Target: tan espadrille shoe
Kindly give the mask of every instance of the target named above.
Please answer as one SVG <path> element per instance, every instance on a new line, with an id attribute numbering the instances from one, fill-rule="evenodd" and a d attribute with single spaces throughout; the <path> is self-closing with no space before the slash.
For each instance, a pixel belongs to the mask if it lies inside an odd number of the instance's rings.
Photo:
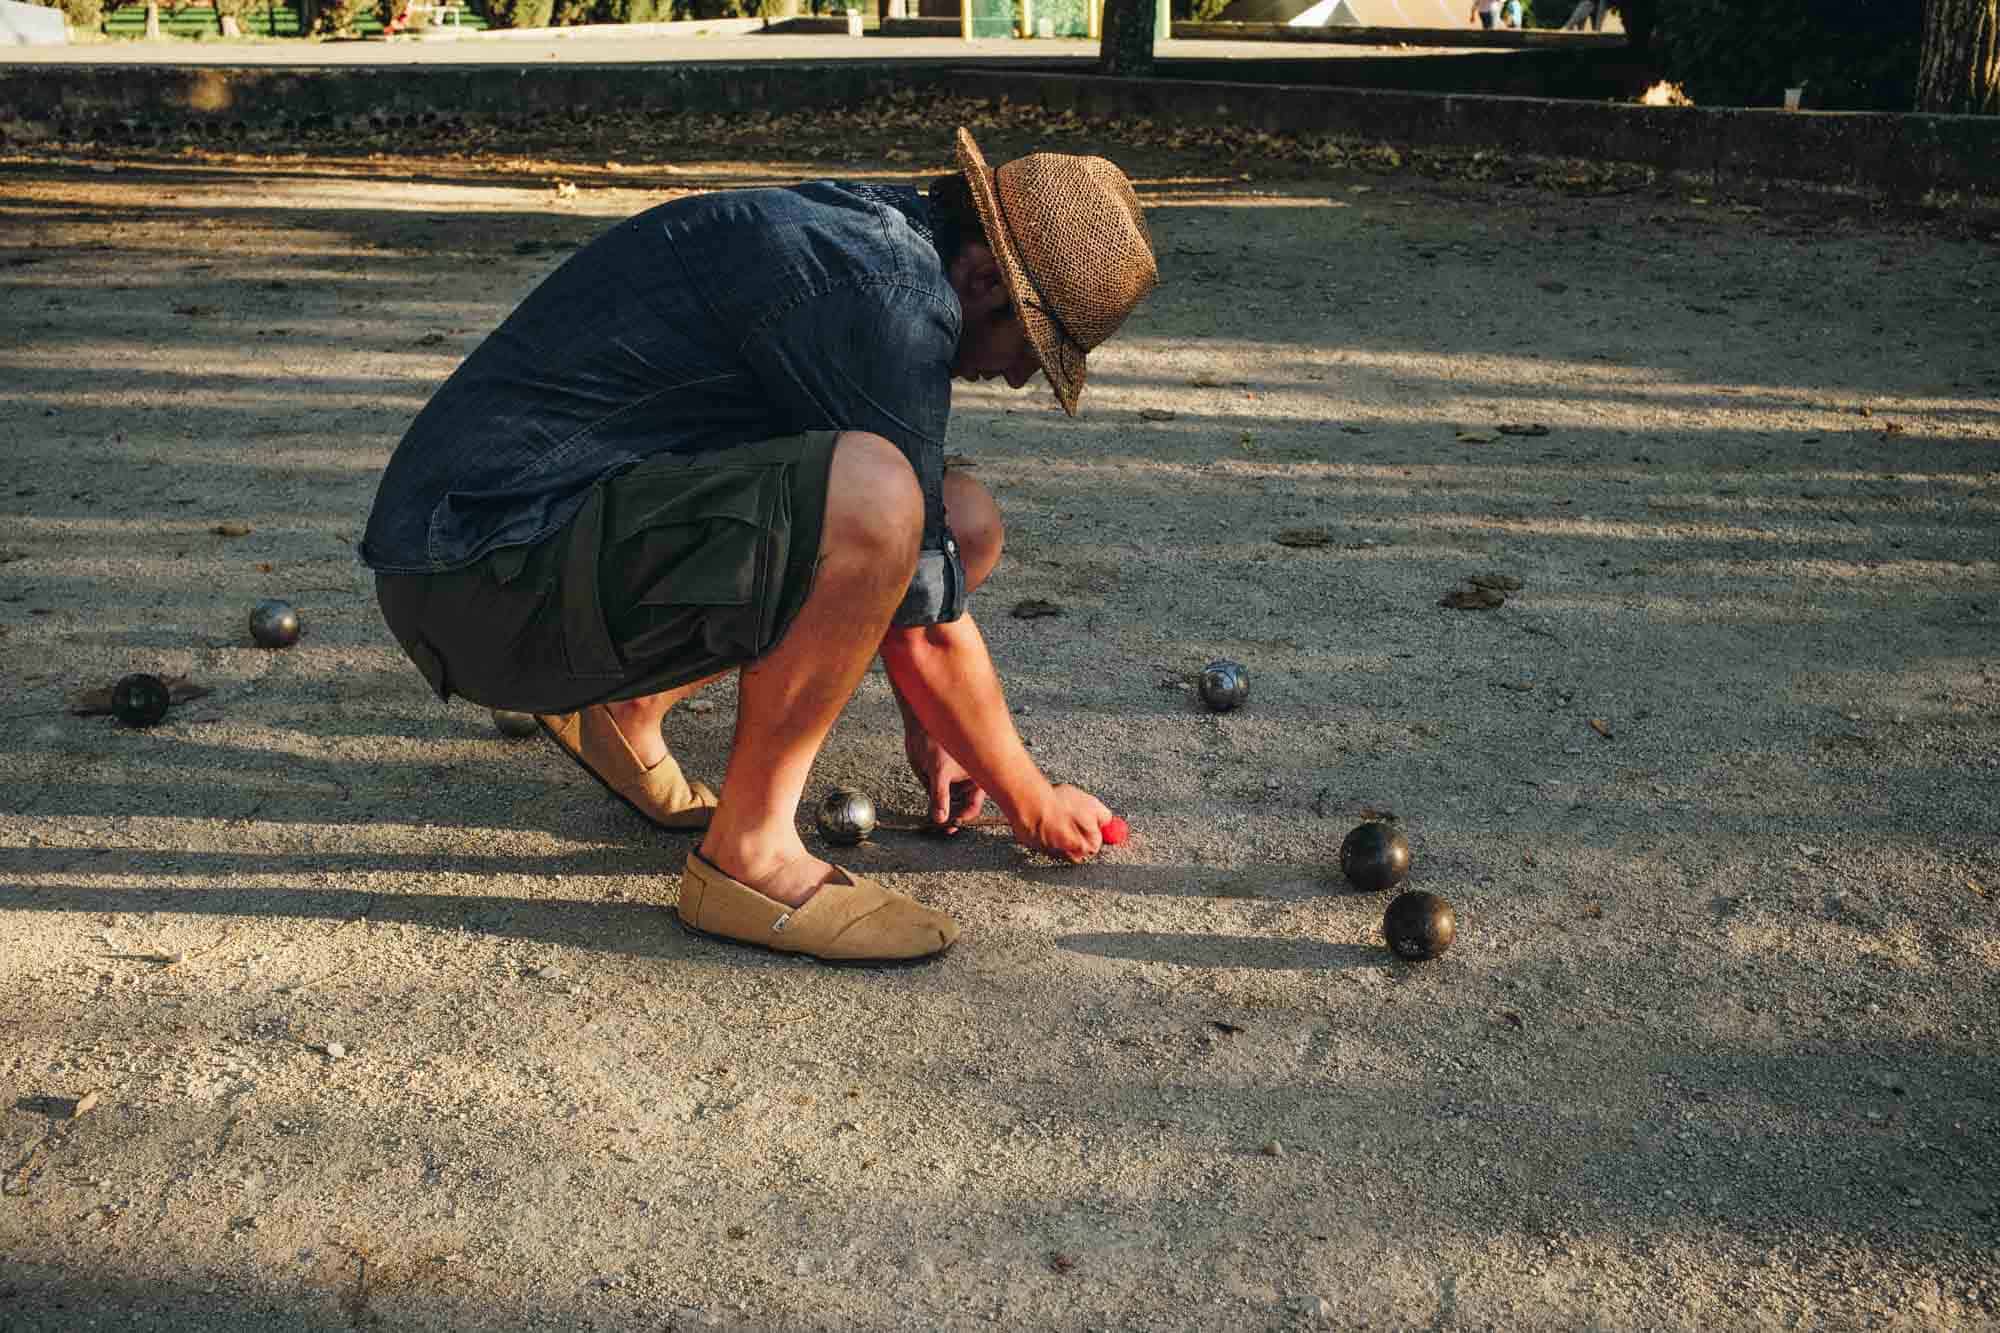
<path id="1" fill-rule="evenodd" d="M 956 941 L 959 932 L 955 921 L 875 882 L 836 868 L 837 879 L 821 886 L 803 906 L 793 908 L 768 897 L 726 875 L 695 851 L 687 858 L 677 911 L 682 924 L 696 933 L 844 965 L 909 963 L 943 954 Z"/>
<path id="2" fill-rule="evenodd" d="M 540 727 L 570 758 L 643 817 L 660 827 L 681 832 L 706 830 L 718 798 L 705 784 L 688 782 L 671 754 L 649 769 L 643 766 L 604 706 L 595 705 L 574 713 L 536 716 Z"/>

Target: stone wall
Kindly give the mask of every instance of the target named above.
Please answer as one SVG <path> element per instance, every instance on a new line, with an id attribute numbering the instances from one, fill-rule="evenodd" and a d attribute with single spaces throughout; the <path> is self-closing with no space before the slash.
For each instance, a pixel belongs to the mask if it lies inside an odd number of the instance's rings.
<path id="1" fill-rule="evenodd" d="M 351 124 L 388 128 L 482 118 L 524 122 L 610 107 L 667 116 L 680 111 L 773 110 L 858 103 L 898 90 L 934 88 L 1103 117 L 1132 116 L 1190 124 L 1226 123 L 1273 132 L 1330 135 L 1422 148 L 1469 147 L 1637 163 L 1729 181 L 1788 180 L 1914 197 L 1932 189 L 2000 195 L 2000 118 L 1654 107 L 1617 102 L 1192 79 L 1117 80 L 1031 65 L 968 67 L 940 60 L 789 62 L 755 65 L 721 64 L 337 67 L 195 67 L 21 64 L 0 70 L 0 126 L 15 134 L 85 138 L 288 133 Z M 1166 72 L 1234 73 L 1223 61 L 1162 62 Z"/>
<path id="2" fill-rule="evenodd" d="M 1914 198 L 1935 189 L 2000 197 L 2000 117 L 1802 112 L 1757 109 L 1644 106 L 1630 103 L 1157 78 L 1126 80 L 1056 72 L 974 68 L 956 74 L 952 85 L 961 94 L 1033 104 L 1092 117 L 1132 116 L 1183 124 L 1231 124 L 1274 133 L 1335 135 L 1416 148 L 1474 148 L 1642 164 L 1709 177 L 1719 183 L 1765 180 L 1798 182 Z"/>

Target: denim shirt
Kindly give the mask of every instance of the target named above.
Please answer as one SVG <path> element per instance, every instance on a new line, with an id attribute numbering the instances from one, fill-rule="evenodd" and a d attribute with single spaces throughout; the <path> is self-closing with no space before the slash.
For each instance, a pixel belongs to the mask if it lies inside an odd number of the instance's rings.
<path id="1" fill-rule="evenodd" d="M 411 425 L 387 465 L 359 552 L 364 563 L 380 572 L 422 574 L 462 569 L 497 549 L 540 543 L 578 511 L 593 484 L 655 454 L 714 450 L 815 430 L 861 429 L 882 435 L 907 455 L 926 497 L 924 533 L 917 574 L 895 619 L 898 625 L 938 624 L 962 614 L 964 576 L 942 501 L 943 453 L 962 312 L 931 236 L 927 201 L 914 189 L 820 181 L 789 188 L 718 192 L 672 201 L 631 218 L 580 249 L 535 289 L 441 386 Z"/>

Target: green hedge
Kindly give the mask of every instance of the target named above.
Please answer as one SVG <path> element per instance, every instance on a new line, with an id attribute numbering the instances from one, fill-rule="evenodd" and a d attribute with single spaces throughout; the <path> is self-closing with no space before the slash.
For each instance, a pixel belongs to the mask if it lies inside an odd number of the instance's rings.
<path id="1" fill-rule="evenodd" d="M 652 22 L 756 16 L 763 9 L 763 0 L 477 0 L 489 27 L 514 28 Z"/>
<path id="2" fill-rule="evenodd" d="M 548 26 L 555 0 L 485 0 L 480 8 L 490 28 L 531 28 Z"/>
<path id="3" fill-rule="evenodd" d="M 1913 103 L 1922 24 L 1922 0 L 1677 0 L 1659 9 L 1653 49 L 1663 71 L 1699 105 L 1775 106 L 1782 103 L 1785 88 L 1804 85 L 1807 106 L 1848 110 L 1908 110 Z"/>

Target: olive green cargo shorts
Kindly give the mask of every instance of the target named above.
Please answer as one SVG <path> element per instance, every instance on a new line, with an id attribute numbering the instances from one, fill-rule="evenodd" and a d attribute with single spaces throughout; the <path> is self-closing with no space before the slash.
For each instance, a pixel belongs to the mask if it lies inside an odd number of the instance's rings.
<path id="1" fill-rule="evenodd" d="M 816 572 L 835 432 L 816 432 L 698 454 L 657 456 L 594 486 L 582 508 L 565 527 L 538 545 L 497 550 L 466 569 L 437 574 L 378 574 L 377 590 L 382 612 L 395 637 L 442 700 L 456 695 L 489 707 L 550 714 L 660 692 L 751 662 L 775 647 L 806 600 Z"/>

